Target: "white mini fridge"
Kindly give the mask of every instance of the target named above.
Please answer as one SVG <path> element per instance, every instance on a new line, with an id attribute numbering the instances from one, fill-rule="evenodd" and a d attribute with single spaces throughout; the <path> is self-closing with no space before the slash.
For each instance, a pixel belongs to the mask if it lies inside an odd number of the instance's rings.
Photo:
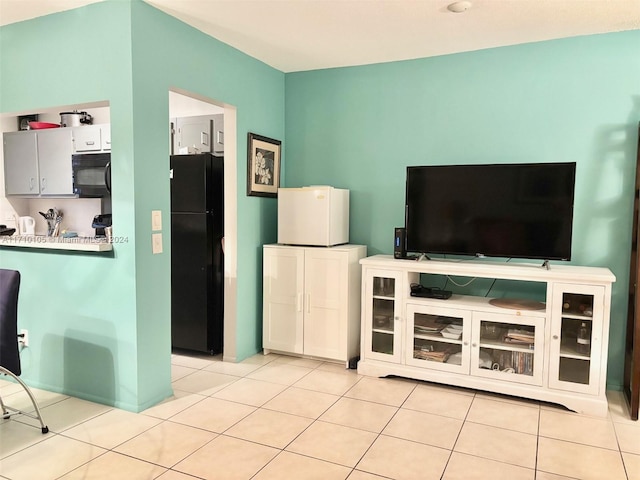
<path id="1" fill-rule="evenodd" d="M 309 186 L 297 188 L 278 188 L 278 244 L 317 246 L 330 246 L 349 243 L 349 190 L 334 188 L 330 186 Z"/>

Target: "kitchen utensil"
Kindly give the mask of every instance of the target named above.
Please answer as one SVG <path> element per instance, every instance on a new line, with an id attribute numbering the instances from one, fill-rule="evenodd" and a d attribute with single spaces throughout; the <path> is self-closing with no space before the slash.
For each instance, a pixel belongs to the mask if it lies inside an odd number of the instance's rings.
<path id="1" fill-rule="evenodd" d="M 62 212 L 54 208 L 50 208 L 47 213 L 39 212 L 39 213 L 47 222 L 47 236 L 57 236 L 60 231 L 60 226 L 63 216 Z"/>
<path id="2" fill-rule="evenodd" d="M 29 127 L 34 130 L 38 129 L 59 128 L 60 128 L 60 125 L 58 124 L 47 122 L 43 122 L 31 121 L 33 122 L 29 122 Z"/>
<path id="3" fill-rule="evenodd" d="M 79 112 L 75 110 L 71 112 L 60 112 L 61 120 L 61 125 L 64 127 L 75 127 L 83 125 L 88 125 L 92 124 L 93 120 L 92 116 L 86 112 Z"/>
<path id="4" fill-rule="evenodd" d="M 18 218 L 19 227 L 18 228 L 21 235 L 35 235 L 35 218 L 28 216 L 22 216 Z"/>

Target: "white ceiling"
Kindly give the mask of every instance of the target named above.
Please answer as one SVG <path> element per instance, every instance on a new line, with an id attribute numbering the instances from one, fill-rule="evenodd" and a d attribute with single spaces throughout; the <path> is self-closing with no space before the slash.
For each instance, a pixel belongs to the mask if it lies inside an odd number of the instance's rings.
<path id="1" fill-rule="evenodd" d="M 635 29 L 640 29 L 640 0 L 471 0 L 472 6 L 463 13 L 451 13 L 446 7 L 455 0 L 144 0 L 155 7 L 232 46 L 284 72 L 367 64 L 426 57 L 552 39 Z M 102 0 L 0 0 L 0 25 L 7 24 L 81 6 Z"/>

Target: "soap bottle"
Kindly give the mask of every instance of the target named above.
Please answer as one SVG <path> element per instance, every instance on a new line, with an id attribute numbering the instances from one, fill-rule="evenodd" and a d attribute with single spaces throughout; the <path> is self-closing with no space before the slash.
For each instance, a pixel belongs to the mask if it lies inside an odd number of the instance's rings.
<path id="1" fill-rule="evenodd" d="M 590 355 L 590 333 L 586 322 L 582 322 L 580 327 L 578 331 L 577 339 L 576 348 L 577 353 L 584 355 Z"/>

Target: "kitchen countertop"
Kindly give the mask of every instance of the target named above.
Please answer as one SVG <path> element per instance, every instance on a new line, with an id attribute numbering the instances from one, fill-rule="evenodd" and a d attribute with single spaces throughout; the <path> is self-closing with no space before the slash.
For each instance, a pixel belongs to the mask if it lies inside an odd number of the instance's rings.
<path id="1" fill-rule="evenodd" d="M 50 237 L 38 235 L 14 235 L 10 236 L 0 236 L 0 247 L 16 247 L 63 250 L 70 250 L 92 252 L 98 252 L 111 251 L 113 247 L 112 243 L 107 242 L 106 239 L 97 239 L 93 237 L 74 237 L 70 238 L 58 237 Z"/>

